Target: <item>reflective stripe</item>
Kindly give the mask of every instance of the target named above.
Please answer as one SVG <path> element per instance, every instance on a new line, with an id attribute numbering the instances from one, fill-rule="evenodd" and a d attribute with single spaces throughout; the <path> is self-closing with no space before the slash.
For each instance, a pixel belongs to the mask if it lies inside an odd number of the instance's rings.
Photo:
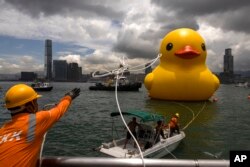
<path id="1" fill-rule="evenodd" d="M 27 134 L 27 142 L 32 142 L 34 140 L 35 134 L 36 120 L 36 115 L 34 114 L 29 114 L 29 122 Z"/>

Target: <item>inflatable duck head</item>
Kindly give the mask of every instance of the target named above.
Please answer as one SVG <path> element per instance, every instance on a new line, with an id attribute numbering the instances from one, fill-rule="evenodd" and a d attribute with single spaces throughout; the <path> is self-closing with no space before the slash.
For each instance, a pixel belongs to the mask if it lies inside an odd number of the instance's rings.
<path id="1" fill-rule="evenodd" d="M 201 37 L 199 33 L 191 29 L 187 28 L 181 28 L 172 31 L 165 36 L 162 41 L 160 48 L 160 52 L 162 55 L 161 59 L 161 63 L 167 62 L 170 63 L 184 67 L 195 66 L 193 65 L 200 64 L 205 64 L 206 57 L 207 55 L 205 43 L 204 39 Z"/>

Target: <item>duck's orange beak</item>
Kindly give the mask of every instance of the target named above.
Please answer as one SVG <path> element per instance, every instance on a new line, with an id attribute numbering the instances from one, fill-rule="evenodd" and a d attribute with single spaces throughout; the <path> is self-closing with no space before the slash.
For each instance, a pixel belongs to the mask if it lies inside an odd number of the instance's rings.
<path id="1" fill-rule="evenodd" d="M 181 49 L 176 51 L 175 54 L 177 56 L 181 58 L 187 59 L 191 59 L 200 55 L 200 52 L 199 52 L 194 49 L 189 45 L 186 45 L 185 47 Z"/>

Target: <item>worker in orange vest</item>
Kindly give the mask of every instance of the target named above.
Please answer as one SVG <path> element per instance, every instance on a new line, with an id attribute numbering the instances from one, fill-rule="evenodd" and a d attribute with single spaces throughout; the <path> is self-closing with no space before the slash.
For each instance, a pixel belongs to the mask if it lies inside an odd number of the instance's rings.
<path id="1" fill-rule="evenodd" d="M 179 131 L 178 118 L 179 120 L 179 113 L 176 113 L 171 119 L 169 123 L 170 133 L 170 137 L 173 136 L 173 135 L 176 131 L 179 135 L 180 132 Z"/>
<path id="2" fill-rule="evenodd" d="M 8 122 L 3 125 L 0 130 L 0 166 L 11 167 L 17 166 L 24 167 L 35 167 L 38 162 L 39 154 L 43 140 L 44 135 L 63 115 L 68 109 L 73 99 L 80 95 L 80 89 L 76 88 L 69 92 L 65 94 L 65 95 L 56 106 L 49 110 L 45 111 L 38 111 L 37 99 L 42 96 L 36 93 L 34 89 L 27 85 L 23 84 L 18 84 L 11 87 L 7 92 L 5 96 L 5 106 L 10 112 L 12 119 Z"/>

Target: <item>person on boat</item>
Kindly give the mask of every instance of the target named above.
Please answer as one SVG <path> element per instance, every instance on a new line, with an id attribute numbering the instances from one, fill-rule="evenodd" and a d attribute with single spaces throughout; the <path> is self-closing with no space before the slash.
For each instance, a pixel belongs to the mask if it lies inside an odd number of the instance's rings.
<path id="1" fill-rule="evenodd" d="M 178 118 L 179 120 L 179 113 L 176 113 L 171 119 L 168 125 L 170 129 L 170 137 L 173 136 L 173 135 L 176 131 L 179 135 L 180 132 L 179 131 Z"/>
<path id="2" fill-rule="evenodd" d="M 0 130 L 0 166 L 12 167 L 14 166 L 31 167 L 35 167 L 38 163 L 39 154 L 45 133 L 63 116 L 68 109 L 73 99 L 80 95 L 80 89 L 76 88 L 65 94 L 63 98 L 59 101 L 57 105 L 49 110 L 45 111 L 38 111 L 38 106 L 37 99 L 42 96 L 38 94 L 33 88 L 25 84 L 17 84 L 8 89 L 5 95 L 5 106 L 10 112 L 11 116 L 11 120 L 3 125 Z"/>
<path id="3" fill-rule="evenodd" d="M 137 123 L 136 117 L 133 117 L 132 119 L 128 124 L 129 129 L 132 133 L 135 138 L 137 139 L 136 128 L 137 126 L 141 128 L 142 128 L 140 124 Z M 132 136 L 131 135 L 128 130 L 127 133 L 124 146 L 123 149 L 125 149 L 128 141 L 130 140 Z M 136 147 L 136 145 L 134 142 L 134 147 Z"/>
<path id="4" fill-rule="evenodd" d="M 162 121 L 160 120 L 158 121 L 157 122 L 157 126 L 155 128 L 156 131 L 154 139 L 155 139 L 155 143 L 158 143 L 160 141 L 160 137 L 161 135 L 163 139 L 167 139 L 166 138 L 164 135 L 163 130 L 164 126 Z"/>

